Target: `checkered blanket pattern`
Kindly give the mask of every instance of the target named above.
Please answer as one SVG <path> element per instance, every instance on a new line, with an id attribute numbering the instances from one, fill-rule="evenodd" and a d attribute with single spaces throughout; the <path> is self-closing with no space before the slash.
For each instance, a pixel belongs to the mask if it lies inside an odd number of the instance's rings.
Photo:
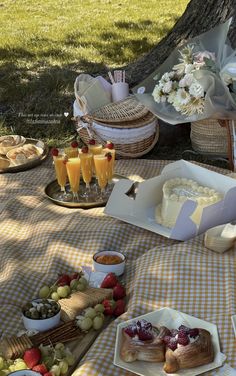
<path id="1" fill-rule="evenodd" d="M 50 157 L 43 164 L 31 170 L 19 173 L 0 175 L 0 224 L 1 228 L 0 247 L 0 319 L 2 335 L 11 335 L 23 328 L 21 320 L 20 308 L 24 302 L 37 296 L 39 288 L 43 283 L 52 283 L 59 273 L 75 271 L 81 265 L 91 266 L 93 252 L 104 249 L 119 250 L 127 255 L 127 263 L 126 272 L 123 278 L 128 294 L 127 312 L 112 323 L 97 339 L 76 370 L 74 375 L 105 376 L 127 375 L 132 374 L 113 365 L 114 349 L 117 323 L 163 307 L 169 307 L 217 324 L 221 343 L 221 349 L 227 356 L 227 361 L 232 367 L 236 367 L 235 339 L 231 323 L 231 315 L 236 314 L 236 255 L 234 249 L 220 255 L 206 249 L 203 244 L 203 234 L 189 241 L 181 242 L 167 239 L 156 234 L 109 217 L 103 214 L 103 208 L 96 208 L 87 210 L 66 208 L 55 205 L 43 195 L 45 186 L 54 179 L 54 171 Z M 137 180 L 147 179 L 159 174 L 168 161 L 144 160 L 118 160 L 116 166 L 116 172 Z M 225 173 L 214 167 L 210 167 L 214 170 Z M 206 374 L 211 375 L 216 374 L 215 371 Z"/>

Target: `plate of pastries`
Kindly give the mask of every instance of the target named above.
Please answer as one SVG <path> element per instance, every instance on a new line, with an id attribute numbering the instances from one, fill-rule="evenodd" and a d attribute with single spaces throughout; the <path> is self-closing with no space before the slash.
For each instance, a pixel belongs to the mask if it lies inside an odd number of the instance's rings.
<path id="1" fill-rule="evenodd" d="M 117 366 L 141 376 L 172 375 L 191 376 L 198 375 L 221 366 L 226 358 L 220 351 L 220 347 L 218 333 L 216 325 L 175 310 L 168 308 L 162 308 L 162 309 L 140 316 L 128 321 L 118 324 L 115 348 L 114 363 Z"/>
<path id="2" fill-rule="evenodd" d="M 48 148 L 45 143 L 41 141 L 36 139 L 26 138 L 22 136 L 18 135 L 7 135 L 0 137 L 0 172 L 17 172 L 25 170 L 34 167 L 43 161 L 46 157 L 48 152 Z"/>

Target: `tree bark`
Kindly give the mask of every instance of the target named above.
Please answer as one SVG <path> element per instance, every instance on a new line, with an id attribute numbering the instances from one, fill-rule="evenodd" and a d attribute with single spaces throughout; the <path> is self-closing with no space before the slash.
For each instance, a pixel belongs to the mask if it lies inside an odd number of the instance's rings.
<path id="1" fill-rule="evenodd" d="M 161 65 L 174 49 L 190 39 L 200 34 L 205 32 L 219 24 L 224 22 L 233 15 L 233 21 L 230 30 L 229 37 L 233 47 L 236 48 L 236 0 L 191 0 L 185 11 L 168 35 L 161 40 L 154 49 L 153 49 L 147 54 L 136 61 L 125 67 L 129 83 L 131 87 L 139 83 L 154 71 L 157 67 Z"/>

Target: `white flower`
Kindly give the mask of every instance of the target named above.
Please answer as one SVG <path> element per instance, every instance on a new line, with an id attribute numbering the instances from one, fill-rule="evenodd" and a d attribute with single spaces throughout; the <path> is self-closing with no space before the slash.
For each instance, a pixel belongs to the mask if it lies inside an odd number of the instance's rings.
<path id="1" fill-rule="evenodd" d="M 185 78 L 186 86 L 190 86 L 194 80 L 193 74 L 189 73 L 190 74 L 186 74 L 184 78 Z"/>
<path id="2" fill-rule="evenodd" d="M 191 99 L 189 94 L 185 89 L 181 88 L 179 90 L 178 88 L 176 95 L 176 99 L 181 105 L 184 104 L 182 105 L 189 103 L 190 99 Z"/>
<path id="3" fill-rule="evenodd" d="M 216 57 L 215 59 L 215 53 L 212 53 L 208 51 L 201 51 L 203 52 L 194 53 L 193 55 L 194 61 L 201 64 L 201 63 L 205 63 L 204 60 L 205 58 L 210 59 L 214 61 L 215 61 Z"/>
<path id="4" fill-rule="evenodd" d="M 172 104 L 175 100 L 176 96 L 176 92 L 174 91 L 172 91 L 168 96 L 167 101 Z"/>
<path id="5" fill-rule="evenodd" d="M 165 83 L 162 88 L 163 93 L 167 93 L 167 94 L 171 92 L 172 88 L 172 81 L 169 81 Z"/>
<path id="6" fill-rule="evenodd" d="M 189 91 L 190 95 L 191 95 L 196 98 L 199 98 L 204 97 L 204 90 L 202 86 L 201 86 L 195 79 L 191 85 L 190 84 Z"/>
<path id="7" fill-rule="evenodd" d="M 155 101 L 158 103 L 160 103 L 161 99 L 161 88 L 157 85 L 156 85 L 152 93 L 152 97 L 153 96 Z"/>
<path id="8" fill-rule="evenodd" d="M 183 88 L 188 85 L 186 85 L 185 75 L 179 82 L 179 87 Z"/>
<path id="9" fill-rule="evenodd" d="M 184 73 L 185 72 L 187 74 L 188 74 L 195 70 L 197 68 L 192 64 L 187 64 L 185 67 Z"/>
<path id="10" fill-rule="evenodd" d="M 161 78 L 161 81 L 168 82 L 170 79 L 169 72 L 166 72 L 166 74 L 165 72 Z"/>

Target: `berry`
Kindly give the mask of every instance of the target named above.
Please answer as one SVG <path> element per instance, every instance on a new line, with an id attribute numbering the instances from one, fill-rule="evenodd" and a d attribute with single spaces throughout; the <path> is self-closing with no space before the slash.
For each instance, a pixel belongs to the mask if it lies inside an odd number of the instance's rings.
<path id="1" fill-rule="evenodd" d="M 166 345 L 167 343 L 167 346 L 170 341 L 172 337 L 167 335 L 165 336 L 164 336 L 163 340 Z"/>
<path id="2" fill-rule="evenodd" d="M 102 282 L 101 286 L 99 287 L 104 288 L 111 288 L 115 287 L 118 282 L 116 275 L 113 273 L 108 273 Z"/>
<path id="3" fill-rule="evenodd" d="M 27 366 L 31 369 L 38 364 L 41 358 L 41 351 L 37 348 L 33 347 L 25 351 L 23 358 Z"/>
<path id="4" fill-rule="evenodd" d="M 79 146 L 77 141 L 75 140 L 71 142 L 71 147 L 74 148 L 78 148 L 78 146 Z"/>
<path id="5" fill-rule="evenodd" d="M 124 287 L 121 284 L 117 283 L 115 287 L 113 289 L 113 298 L 114 300 L 118 300 L 124 298 L 126 296 L 126 292 Z"/>
<path id="6" fill-rule="evenodd" d="M 124 329 L 124 332 L 129 335 L 129 337 L 133 338 L 136 334 L 137 336 L 138 331 L 137 330 L 137 326 L 136 324 L 132 324 L 128 326 Z"/>
<path id="7" fill-rule="evenodd" d="M 51 153 L 52 156 L 58 156 L 59 154 L 59 152 L 57 148 L 52 148 Z"/>
<path id="8" fill-rule="evenodd" d="M 89 150 L 87 146 L 83 146 L 81 150 L 82 153 L 88 153 L 88 149 Z"/>
<path id="9" fill-rule="evenodd" d="M 64 274 L 60 276 L 57 281 L 57 285 L 59 286 L 70 285 L 70 283 L 71 279 L 69 275 L 65 274 Z"/>
<path id="10" fill-rule="evenodd" d="M 104 155 L 107 157 L 108 162 L 112 160 L 112 154 L 109 152 Z"/>
<path id="11" fill-rule="evenodd" d="M 178 329 L 180 330 L 178 331 L 183 331 L 187 334 L 188 334 L 190 329 L 184 325 L 181 325 Z"/>
<path id="12" fill-rule="evenodd" d="M 46 376 L 55 376 L 51 373 L 53 372 L 47 372 L 43 375 Z"/>
<path id="13" fill-rule="evenodd" d="M 90 139 L 88 142 L 89 145 L 95 145 L 96 143 L 97 142 L 93 139 Z"/>
<path id="14" fill-rule="evenodd" d="M 189 329 L 189 333 L 190 337 L 194 338 L 198 336 L 199 334 L 199 329 L 197 328 L 193 328 L 195 329 Z"/>
<path id="15" fill-rule="evenodd" d="M 138 331 L 141 330 L 152 330 L 152 324 L 146 320 L 144 319 L 142 319 L 138 321 L 137 322 Z"/>
<path id="16" fill-rule="evenodd" d="M 171 336 L 174 337 L 178 334 L 178 330 L 176 329 L 171 329 L 170 332 L 171 332 Z"/>
<path id="17" fill-rule="evenodd" d="M 185 338 L 184 336 L 180 337 L 178 337 L 178 344 L 185 346 L 189 344 L 189 339 L 188 335 L 185 335 Z"/>
<path id="18" fill-rule="evenodd" d="M 113 300 L 111 300 L 105 299 L 102 303 L 104 307 L 104 314 L 108 316 L 112 316 L 115 308 L 116 306 L 116 302 Z"/>
<path id="19" fill-rule="evenodd" d="M 125 311 L 125 301 L 120 299 L 121 300 L 117 300 L 116 303 L 116 305 L 114 309 L 113 314 L 117 317 L 124 313 Z"/>
<path id="20" fill-rule="evenodd" d="M 177 346 L 177 340 L 175 338 L 171 338 L 167 345 L 172 351 L 176 350 Z"/>
<path id="21" fill-rule="evenodd" d="M 141 341 L 151 340 L 153 339 L 153 335 L 151 331 L 149 330 L 143 329 L 138 332 L 138 336 Z"/>
<path id="22" fill-rule="evenodd" d="M 112 142 L 108 141 L 106 142 L 108 143 L 104 146 L 109 149 L 114 149 L 114 144 Z"/>
<path id="23" fill-rule="evenodd" d="M 179 330 L 178 334 L 178 338 L 185 338 L 188 334 L 184 329 L 180 329 L 182 330 Z"/>
<path id="24" fill-rule="evenodd" d="M 34 371 L 38 372 L 43 375 L 48 372 L 48 371 L 45 365 L 43 364 L 39 364 L 35 365 L 32 369 Z"/>

